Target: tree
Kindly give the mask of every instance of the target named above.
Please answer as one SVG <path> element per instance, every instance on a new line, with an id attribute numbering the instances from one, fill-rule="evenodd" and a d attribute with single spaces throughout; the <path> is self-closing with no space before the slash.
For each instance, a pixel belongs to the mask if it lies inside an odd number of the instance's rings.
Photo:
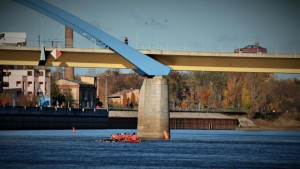
<path id="1" fill-rule="evenodd" d="M 291 112 L 295 111 L 299 112 L 300 106 L 300 86 L 295 82 L 297 81 L 288 80 L 284 80 L 286 81 L 272 81 L 273 87 L 272 91 L 274 91 L 270 97 L 270 99 L 268 100 L 273 101 L 268 104 L 269 109 L 272 110 L 284 112 Z"/>
<path id="2" fill-rule="evenodd" d="M 203 88 L 201 91 L 200 95 L 200 99 L 202 102 L 204 106 L 208 106 L 209 102 L 209 98 L 211 94 L 211 92 L 209 88 Z"/>
<path id="3" fill-rule="evenodd" d="M 27 96 L 23 94 L 17 98 L 17 105 L 24 106 L 29 106 L 29 101 Z"/>
<path id="4" fill-rule="evenodd" d="M 131 104 L 134 108 L 136 105 L 136 97 L 134 92 L 131 92 L 131 100 L 130 98 L 131 102 Z"/>
<path id="5" fill-rule="evenodd" d="M 52 73 L 51 75 L 51 85 L 50 83 L 51 89 L 51 104 L 52 106 L 56 106 L 58 101 L 59 105 L 60 104 L 63 102 L 65 102 L 64 94 L 61 91 L 56 84 L 56 79 L 54 75 Z"/>
<path id="6" fill-rule="evenodd" d="M 10 102 L 12 97 L 10 93 L 6 92 L 2 92 L 4 93 L 0 93 L 0 104 L 4 106 L 8 105 Z"/>
<path id="7" fill-rule="evenodd" d="M 202 102 L 206 102 L 203 104 L 209 104 L 212 106 L 217 108 L 222 106 L 221 105 L 223 96 L 223 91 L 226 86 L 226 73 L 220 72 L 190 72 L 189 74 L 188 72 L 188 77 L 187 84 L 185 84 L 189 87 L 190 95 L 191 93 L 190 98 L 193 100 L 202 100 Z"/>
<path id="8" fill-rule="evenodd" d="M 66 90 L 63 90 L 64 99 L 65 101 L 67 107 L 68 105 L 71 106 L 74 104 L 74 100 L 71 89 L 65 89 Z"/>
<path id="9" fill-rule="evenodd" d="M 167 77 L 167 78 L 169 81 L 169 93 L 170 99 L 175 100 L 181 100 L 185 99 L 190 96 L 190 88 L 187 84 L 188 76 L 189 75 L 183 72 L 175 71 L 171 71 Z"/>
<path id="10" fill-rule="evenodd" d="M 244 73 L 240 73 L 230 72 L 231 73 L 227 73 L 227 85 L 225 89 L 224 90 L 224 98 L 222 102 L 223 107 L 226 108 L 239 108 L 239 106 L 241 103 L 242 94 L 242 90 L 244 79 Z"/>
<path id="11" fill-rule="evenodd" d="M 265 109 L 266 103 L 266 99 L 267 95 L 265 75 L 262 73 L 247 73 L 246 75 L 244 84 L 243 89 L 243 106 L 249 106 L 248 115 L 249 118 L 253 118 L 255 114 L 255 112 L 259 112 Z"/>
<path id="12" fill-rule="evenodd" d="M 128 106 L 128 100 L 126 92 L 123 93 L 122 104 L 123 108 L 129 107 Z"/>
<path id="13" fill-rule="evenodd" d="M 184 99 L 181 104 L 181 108 L 184 109 L 186 109 L 187 105 L 186 100 Z"/>

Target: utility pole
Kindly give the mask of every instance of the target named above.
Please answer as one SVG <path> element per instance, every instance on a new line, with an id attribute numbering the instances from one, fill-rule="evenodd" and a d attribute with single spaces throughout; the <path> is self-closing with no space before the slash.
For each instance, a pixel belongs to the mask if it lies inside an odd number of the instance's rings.
<path id="1" fill-rule="evenodd" d="M 3 89 L 4 83 L 3 78 L 4 72 L 3 71 L 3 67 L 4 66 L 0 65 L 0 93 L 3 93 Z"/>
<path id="2" fill-rule="evenodd" d="M 108 84 L 108 76 L 109 75 L 105 74 L 106 81 L 105 92 L 105 102 L 106 108 L 108 111 L 108 96 L 107 92 Z"/>

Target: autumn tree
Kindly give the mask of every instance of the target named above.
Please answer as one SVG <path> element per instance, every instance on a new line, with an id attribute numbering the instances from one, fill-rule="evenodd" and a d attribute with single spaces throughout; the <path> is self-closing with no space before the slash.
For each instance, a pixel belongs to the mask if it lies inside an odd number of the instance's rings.
<path id="1" fill-rule="evenodd" d="M 128 100 L 126 92 L 124 92 L 123 95 L 122 100 L 122 104 L 123 108 L 129 107 L 128 106 Z"/>
<path id="2" fill-rule="evenodd" d="M 2 92 L 1 94 L 0 92 L 0 104 L 4 106 L 8 105 L 10 102 L 12 97 L 10 93 L 6 92 Z"/>
<path id="3" fill-rule="evenodd" d="M 187 108 L 187 104 L 185 98 L 181 103 L 181 107 L 182 109 L 186 109 Z"/>
<path id="4" fill-rule="evenodd" d="M 210 105 L 209 104 L 209 98 L 211 94 L 211 90 L 208 88 L 202 88 L 201 92 L 200 93 L 200 100 L 201 100 L 203 105 L 206 106 Z"/>
<path id="5" fill-rule="evenodd" d="M 172 100 L 182 100 L 186 98 L 190 95 L 190 89 L 188 85 L 187 84 L 188 74 L 187 74 L 183 72 L 175 71 L 171 71 L 167 77 L 167 78 L 169 81 L 169 98 Z"/>
<path id="6" fill-rule="evenodd" d="M 193 98 L 193 100 L 201 100 L 205 102 L 204 104 L 211 104 L 209 105 L 217 108 L 221 107 L 221 104 L 223 96 L 223 91 L 226 85 L 226 73 L 220 72 L 190 72 L 188 78 L 187 85 L 190 89 L 191 94 L 190 98 Z"/>
<path id="7" fill-rule="evenodd" d="M 224 90 L 224 99 L 222 100 L 222 104 L 224 108 L 239 108 L 239 106 L 241 103 L 242 93 L 242 89 L 244 81 L 244 78 L 245 74 L 243 73 L 229 72 L 231 73 L 227 73 L 227 85 L 225 89 Z"/>
<path id="8" fill-rule="evenodd" d="M 106 77 L 107 79 L 107 84 L 108 82 L 107 91 L 108 95 L 110 95 L 119 92 L 123 90 L 135 89 L 139 89 L 142 83 L 143 77 L 139 76 L 138 74 L 134 72 L 130 72 L 129 74 L 121 74 L 121 72 L 117 69 L 111 69 L 107 70 L 98 76 L 99 78 L 99 83 L 97 96 L 98 96 L 100 100 L 105 100 L 105 95 L 106 81 Z"/>
<path id="9" fill-rule="evenodd" d="M 17 98 L 16 102 L 17 100 L 17 105 L 24 106 L 29 106 L 29 100 L 27 96 L 28 95 L 24 95 L 23 93 Z"/>
<path id="10" fill-rule="evenodd" d="M 300 112 L 300 86 L 295 82 L 297 81 L 288 80 L 284 80 L 286 81 L 273 81 L 273 87 L 272 91 L 274 91 L 270 97 L 269 101 L 270 101 L 268 105 L 270 110 L 285 112 L 292 112 L 292 111 L 296 112 Z"/>
<path id="11" fill-rule="evenodd" d="M 131 92 L 131 100 L 130 98 L 131 102 L 131 104 L 134 108 L 136 105 L 136 97 L 134 92 Z"/>
<path id="12" fill-rule="evenodd" d="M 245 77 L 245 79 L 242 92 L 242 103 L 244 108 L 248 108 L 248 117 L 252 119 L 255 114 L 255 112 L 259 112 L 264 110 L 266 106 L 266 101 L 267 95 L 265 75 L 264 73 L 247 73 Z"/>

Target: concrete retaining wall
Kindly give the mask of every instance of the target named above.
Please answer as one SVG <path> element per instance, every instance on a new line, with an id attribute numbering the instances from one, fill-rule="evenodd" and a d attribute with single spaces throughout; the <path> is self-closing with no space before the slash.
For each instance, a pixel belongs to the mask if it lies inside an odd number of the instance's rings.
<path id="1" fill-rule="evenodd" d="M 0 107 L 0 129 L 72 129 L 73 126 L 77 129 L 101 129 L 107 128 L 108 118 L 108 114 L 107 110 L 103 109 L 75 109 L 63 108 L 29 107 Z"/>

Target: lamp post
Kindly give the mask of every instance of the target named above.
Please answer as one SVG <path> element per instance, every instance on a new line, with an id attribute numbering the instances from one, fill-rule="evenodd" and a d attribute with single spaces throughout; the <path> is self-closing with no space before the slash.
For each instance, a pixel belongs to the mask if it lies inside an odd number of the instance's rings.
<path id="1" fill-rule="evenodd" d="M 108 80 L 108 76 L 109 75 L 105 74 L 106 83 L 105 90 L 105 104 L 107 110 L 108 108 L 108 98 L 107 94 Z"/>

